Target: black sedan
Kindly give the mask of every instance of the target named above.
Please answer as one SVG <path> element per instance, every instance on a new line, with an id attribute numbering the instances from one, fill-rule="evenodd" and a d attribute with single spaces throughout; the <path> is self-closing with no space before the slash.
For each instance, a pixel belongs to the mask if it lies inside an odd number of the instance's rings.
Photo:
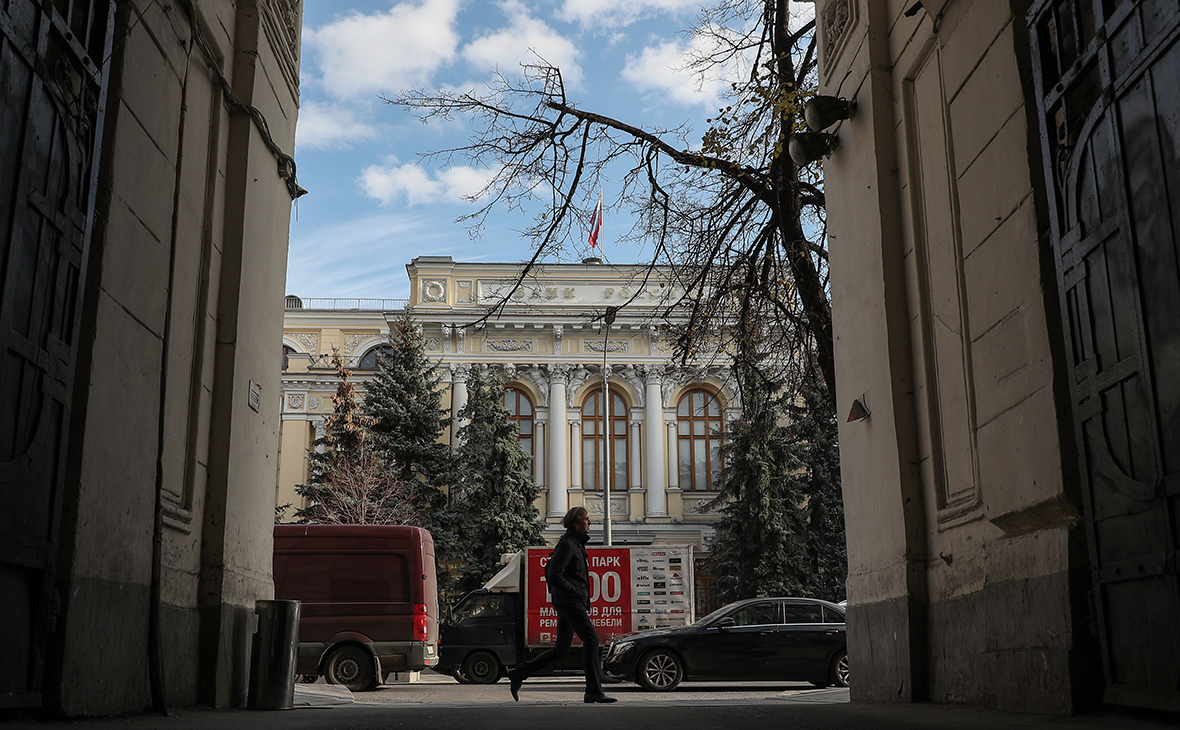
<path id="1" fill-rule="evenodd" d="M 756 598 L 729 604 L 688 626 L 647 631 L 614 639 L 603 648 L 603 672 L 612 679 L 634 681 L 651 691 L 671 691 L 683 680 L 749 680 L 808 681 L 818 686 L 848 686 L 849 679 L 844 610 L 835 604 L 822 600 L 798 598 Z"/>

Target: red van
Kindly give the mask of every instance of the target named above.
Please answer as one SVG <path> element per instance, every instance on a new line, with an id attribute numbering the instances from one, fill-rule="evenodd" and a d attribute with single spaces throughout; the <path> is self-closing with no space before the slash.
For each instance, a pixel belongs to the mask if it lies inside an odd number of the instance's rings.
<path id="1" fill-rule="evenodd" d="M 302 601 L 296 673 L 306 676 L 324 675 L 329 682 L 357 691 L 378 686 L 390 672 L 426 669 L 438 664 L 438 606 L 433 539 L 428 531 L 417 527 L 384 525 L 275 525 L 274 530 L 274 574 L 275 598 Z"/>

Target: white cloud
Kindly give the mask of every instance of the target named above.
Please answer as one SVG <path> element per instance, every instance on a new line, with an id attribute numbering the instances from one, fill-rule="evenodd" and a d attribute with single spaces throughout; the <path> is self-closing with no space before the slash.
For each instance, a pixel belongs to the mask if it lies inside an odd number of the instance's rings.
<path id="1" fill-rule="evenodd" d="M 437 217 L 382 213 L 310 228 L 306 222 L 292 221 L 287 273 L 287 292 L 306 297 L 347 297 L 404 298 L 409 295 L 404 265 L 427 244 L 432 252 L 455 236 L 455 232 L 438 225 Z"/>
<path id="2" fill-rule="evenodd" d="M 428 83 L 433 72 L 454 57 L 459 40 L 454 27 L 461 0 L 420 0 L 420 2 L 400 2 L 386 11 L 367 15 L 357 12 L 316 29 L 305 29 L 303 46 L 317 52 L 319 63 L 319 80 L 327 94 L 338 99 L 378 93 L 394 93 L 408 86 Z"/>
<path id="3" fill-rule="evenodd" d="M 709 108 L 717 106 L 721 94 L 727 87 L 727 81 L 715 76 L 703 78 L 685 68 L 689 55 L 699 54 L 699 38 L 684 43 L 668 42 L 646 47 L 638 56 L 628 56 L 622 77 L 643 93 L 657 95 L 671 102 L 686 106 L 703 106 Z"/>
<path id="4" fill-rule="evenodd" d="M 296 133 L 296 148 L 300 150 L 315 149 L 335 149 L 348 148 L 352 143 L 364 141 L 374 138 L 377 134 L 376 126 L 357 118 L 355 110 L 338 105 L 313 101 L 305 101 L 300 107 Z"/>
<path id="5" fill-rule="evenodd" d="M 466 166 L 457 166 L 437 171 L 433 177 L 426 169 L 414 164 L 399 164 L 397 158 L 387 158 L 385 165 L 373 165 L 364 169 L 358 182 L 365 194 L 387 206 L 403 199 L 409 206 L 434 203 L 454 203 L 466 196 L 479 194 L 495 172 Z"/>
<path id="6" fill-rule="evenodd" d="M 518 0 L 506 0 L 499 5 L 509 21 L 508 27 L 478 38 L 467 45 L 462 52 L 465 59 L 473 66 L 483 71 L 499 70 L 507 74 L 517 74 L 521 63 L 536 63 L 538 56 L 548 63 L 561 69 L 566 88 L 579 88 L 583 78 L 583 71 L 578 62 L 580 52 L 575 44 L 542 21 L 532 16 L 527 7 Z"/>
<path id="7" fill-rule="evenodd" d="M 576 22 L 585 27 L 592 26 L 614 28 L 627 26 L 639 20 L 661 14 L 693 13 L 699 10 L 703 0 L 564 0 L 558 12 L 558 17 L 569 22 Z"/>

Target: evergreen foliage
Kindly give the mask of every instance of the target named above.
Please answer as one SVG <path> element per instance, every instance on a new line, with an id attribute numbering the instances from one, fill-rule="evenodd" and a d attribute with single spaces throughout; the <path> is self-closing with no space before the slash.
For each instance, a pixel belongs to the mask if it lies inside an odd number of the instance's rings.
<path id="1" fill-rule="evenodd" d="M 365 408 L 371 420 L 369 428 L 374 440 L 373 446 L 395 465 L 399 479 L 413 486 L 413 502 L 432 532 L 441 525 L 435 524 L 446 503 L 446 488 L 451 480 L 452 462 L 450 447 L 439 440 L 450 421 L 447 411 L 442 407 L 441 378 L 436 365 L 427 358 L 419 330 L 407 315 L 392 326 L 388 341 L 389 349 L 377 357 L 377 371 L 373 380 L 366 385 Z"/>
<path id="2" fill-rule="evenodd" d="M 834 410 L 818 375 L 789 395 L 778 383 L 766 379 L 764 372 L 751 365 L 738 369 L 743 397 L 743 417 L 731 425 L 723 451 L 726 459 L 721 496 L 715 502 L 723 513 L 711 545 L 710 568 L 721 597 L 725 602 L 759 596 L 808 596 L 843 601 L 846 557 Z"/>
<path id="3" fill-rule="evenodd" d="M 447 489 L 452 482 L 453 462 L 450 446 L 440 440 L 451 419 L 442 404 L 441 377 L 436 363 L 428 360 L 419 328 L 406 316 L 392 324 L 387 347 L 377 358 L 377 370 L 373 379 L 366 384 L 365 407 L 371 421 L 369 428 L 374 447 L 392 466 L 399 481 L 407 487 L 406 498 L 418 516 L 416 524 L 428 530 L 434 541 L 439 593 L 447 594 L 453 581 L 449 568 L 462 558 L 453 517 L 447 508 Z"/>
<path id="4" fill-rule="evenodd" d="M 455 567 L 463 572 L 455 587 L 458 596 L 481 586 L 500 569 L 499 559 L 502 553 L 515 552 L 527 546 L 544 544 L 535 502 L 541 492 L 530 475 L 531 456 L 520 446 L 517 427 L 503 403 L 504 387 L 484 367 L 475 366 L 467 382 L 468 401 L 459 415 L 465 424 L 459 431 L 460 444 L 456 454 L 456 481 L 452 489 L 450 509 L 455 519 L 464 564 Z"/>

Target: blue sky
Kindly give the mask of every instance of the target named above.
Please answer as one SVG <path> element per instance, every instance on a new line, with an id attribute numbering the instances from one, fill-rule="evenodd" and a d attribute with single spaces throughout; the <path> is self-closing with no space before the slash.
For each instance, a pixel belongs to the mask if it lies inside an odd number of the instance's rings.
<path id="1" fill-rule="evenodd" d="M 407 294 L 405 264 L 418 255 L 449 255 L 460 261 L 522 261 L 530 256 L 527 245 L 516 232 L 531 223 L 523 212 L 497 211 L 477 241 L 455 218 L 474 209 L 459 196 L 480 189 L 487 173 L 457 161 L 449 170 L 419 160 L 419 153 L 462 144 L 471 130 L 462 123 L 423 125 L 410 113 L 379 101 L 411 87 L 480 88 L 496 69 L 511 75 L 538 55 L 562 69 L 570 99 L 580 107 L 604 113 L 644 127 L 691 125 L 690 143 L 697 144 L 705 119 L 717 110 L 721 80 L 697 80 L 680 68 L 691 40 L 680 32 L 693 25 L 701 0 L 305 0 L 301 68 L 301 104 L 295 151 L 300 185 L 310 191 L 292 211 L 286 292 L 305 297 L 404 298 Z M 641 261 L 643 250 L 612 245 L 611 225 L 625 226 L 606 212 L 605 254 L 612 263 Z M 583 241 L 569 242 L 569 260 L 580 258 Z"/>

